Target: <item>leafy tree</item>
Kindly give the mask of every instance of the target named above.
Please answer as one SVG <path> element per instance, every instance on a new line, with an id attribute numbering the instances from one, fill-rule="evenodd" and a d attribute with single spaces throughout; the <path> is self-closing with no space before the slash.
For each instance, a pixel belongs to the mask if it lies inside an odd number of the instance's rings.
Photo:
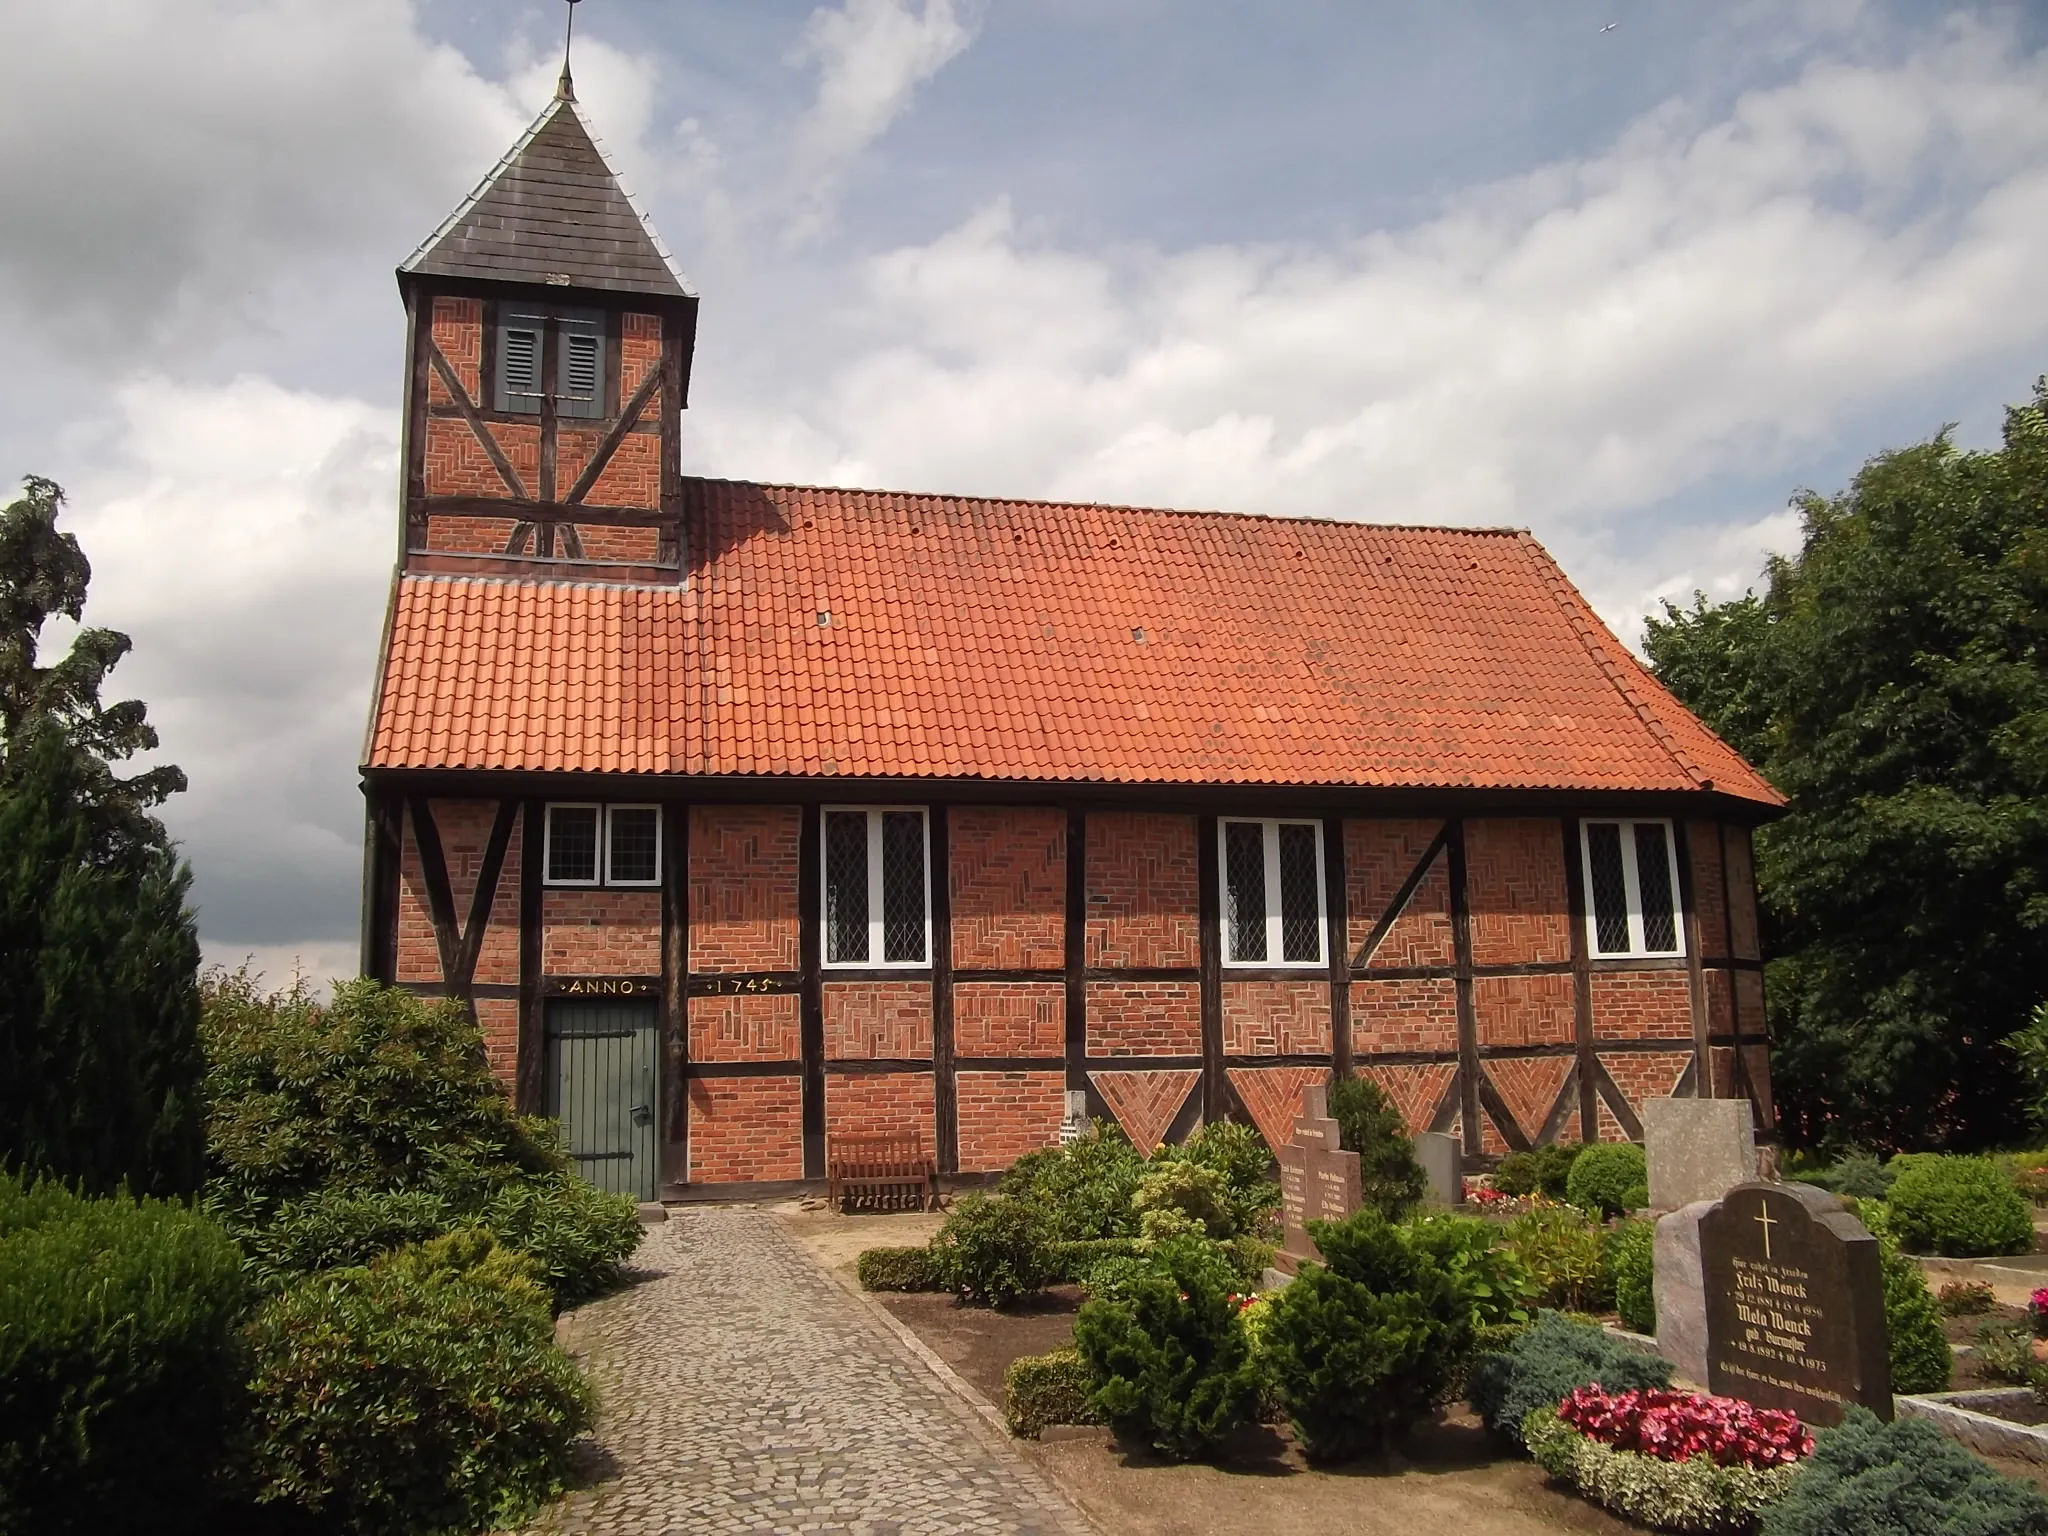
<path id="1" fill-rule="evenodd" d="M 1766 591 L 1729 603 L 1672 607 L 1648 622 L 1647 651 L 1660 678 L 1771 777 L 1792 800 L 1789 813 L 1758 836 L 1758 875 L 1765 912 L 1776 1089 L 1786 1132 L 1798 1144 L 1977 1147 L 2011 1135 L 2026 1092 L 2003 1041 L 2026 1023 L 2048 965 L 2048 498 L 2048 381 L 2029 404 L 2008 410 L 2002 449 L 1962 453 L 1947 437 L 1873 457 L 1839 497 L 1802 494 L 1803 548 L 1768 565 Z"/>
<path id="2" fill-rule="evenodd" d="M 1398 1221 L 1410 1213 L 1420 1202 L 1427 1189 L 1427 1175 L 1416 1160 L 1403 1118 L 1380 1084 L 1370 1077 L 1359 1075 L 1334 1080 L 1326 1098 L 1329 1116 L 1338 1123 L 1341 1149 L 1359 1154 L 1362 1201 L 1390 1221 Z"/>
<path id="3" fill-rule="evenodd" d="M 63 658 L 41 665 L 41 632 L 52 617 L 81 618 L 91 570 L 75 539 L 54 527 L 62 492 L 49 481 L 30 479 L 23 496 L 0 512 L 0 1165 L 49 1172 L 99 1192 L 125 1182 L 140 1194 L 187 1194 L 202 1178 L 201 1053 L 198 1040 L 198 940 L 187 902 L 189 874 L 149 809 L 185 785 L 181 772 L 167 766 L 119 779 L 110 765 L 158 745 L 141 702 L 99 703 L 104 677 L 130 647 L 126 637 L 104 629 L 83 628 Z"/>

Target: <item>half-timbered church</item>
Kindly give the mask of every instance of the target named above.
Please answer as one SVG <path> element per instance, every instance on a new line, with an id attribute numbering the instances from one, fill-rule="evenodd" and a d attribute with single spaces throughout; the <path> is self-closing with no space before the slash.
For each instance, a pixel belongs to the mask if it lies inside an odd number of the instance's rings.
<path id="1" fill-rule="evenodd" d="M 1455 1132 L 1470 1162 L 1556 1138 L 1636 1137 L 1647 1096 L 1749 1096 L 1765 1129 L 1771 1112 L 1750 835 L 1781 797 L 1649 676 L 1527 532 L 1315 520 L 735 482 L 691 476 L 685 427 L 698 303 L 595 141 L 565 75 L 557 100 L 397 274 L 407 314 L 402 535 L 366 748 L 365 974 L 470 1005 L 520 1106 L 558 1115 L 591 1177 L 645 1198 L 820 1178 L 833 1135 L 914 1131 L 948 1174 L 986 1173 L 1056 1139 L 1071 1093 L 1146 1148 L 1228 1115 L 1281 1142 L 1306 1084 L 1355 1069 L 1381 1080 L 1413 1126 Z"/>

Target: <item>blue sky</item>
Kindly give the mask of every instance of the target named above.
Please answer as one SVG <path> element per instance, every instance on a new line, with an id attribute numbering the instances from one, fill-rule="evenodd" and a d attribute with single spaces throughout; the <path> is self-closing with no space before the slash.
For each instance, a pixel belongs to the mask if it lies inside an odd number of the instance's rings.
<path id="1" fill-rule="evenodd" d="M 575 66 L 582 103 L 705 302 L 685 460 L 698 473 L 1422 522 L 1531 526 L 1626 638 L 1660 596 L 1736 592 L 1797 535 L 1788 493 L 1840 487 L 1865 455 L 1957 421 L 1962 442 L 1983 444 L 2048 363 L 2048 10 L 1827 0 L 1224 4 L 1217 0 L 584 0 Z M 1 474 L 60 478 L 97 573 L 93 617 L 136 636 L 118 682 L 146 699 L 194 786 L 168 816 L 194 861 L 209 953 L 327 974 L 351 965 L 361 826 L 354 772 L 394 541 L 400 315 L 390 271 L 493 162 L 547 96 L 558 59 L 562 5 L 471 0 L 83 0 L 0 7 L 0 54 L 24 62 L 0 108 Z"/>

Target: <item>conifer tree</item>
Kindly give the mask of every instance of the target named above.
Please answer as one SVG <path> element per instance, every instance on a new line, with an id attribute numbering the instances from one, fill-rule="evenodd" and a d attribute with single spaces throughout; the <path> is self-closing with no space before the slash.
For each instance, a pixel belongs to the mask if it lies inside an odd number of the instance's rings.
<path id="1" fill-rule="evenodd" d="M 180 770 L 164 765 L 122 779 L 112 765 L 159 744 L 140 700 L 101 704 L 100 688 L 131 642 L 116 631 L 87 627 L 50 665 L 41 665 L 41 632 L 55 616 L 81 620 L 91 569 L 75 538 L 55 528 L 63 492 L 50 481 L 31 478 L 22 497 L 0 512 L 0 1166 L 55 1175 L 99 1192 L 125 1183 L 137 1193 L 184 1194 L 198 1188 L 203 1155 L 196 928 L 187 903 L 190 876 L 151 809 L 186 785 Z"/>

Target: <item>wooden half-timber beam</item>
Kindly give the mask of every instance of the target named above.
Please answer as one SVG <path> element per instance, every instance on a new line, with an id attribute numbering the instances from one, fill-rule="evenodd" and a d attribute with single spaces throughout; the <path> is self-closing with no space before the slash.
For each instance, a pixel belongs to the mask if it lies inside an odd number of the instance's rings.
<path id="1" fill-rule="evenodd" d="M 422 506 L 428 516 L 455 516 L 497 518 L 533 523 L 631 527 L 663 527 L 675 522 L 677 514 L 659 509 L 466 495 L 428 496 Z"/>

